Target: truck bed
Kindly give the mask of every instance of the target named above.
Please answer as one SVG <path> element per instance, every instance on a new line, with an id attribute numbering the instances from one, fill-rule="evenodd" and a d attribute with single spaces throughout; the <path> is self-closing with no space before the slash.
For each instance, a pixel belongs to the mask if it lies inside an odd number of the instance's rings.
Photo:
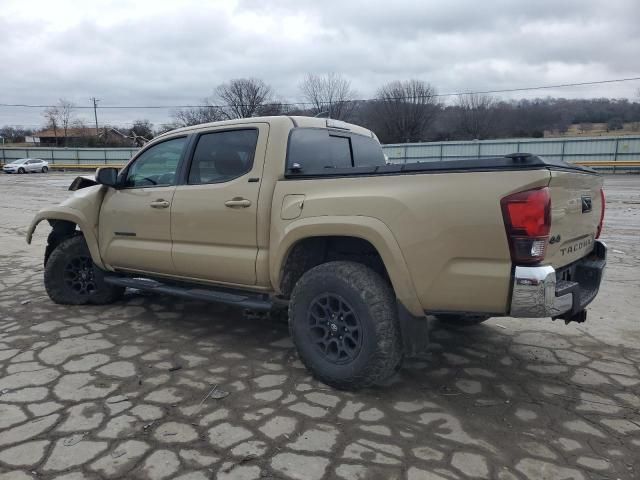
<path id="1" fill-rule="evenodd" d="M 541 264 L 561 267 L 589 254 L 594 242 L 568 254 L 567 248 L 578 240 L 595 236 L 599 217 L 601 177 L 593 170 L 560 162 L 552 162 L 536 156 L 518 154 L 508 157 L 470 159 L 350 168 L 328 168 L 320 174 L 307 175 L 290 172 L 276 186 L 272 208 L 279 215 L 285 195 L 304 196 L 304 206 L 298 219 L 330 215 L 372 217 L 384 223 L 396 239 L 404 257 L 420 302 L 425 311 L 458 311 L 463 304 L 468 311 L 502 315 L 508 312 L 513 268 L 500 202 L 506 196 L 526 190 L 549 187 L 552 203 L 552 225 L 550 236 L 560 235 L 560 240 L 549 247 L 548 255 Z M 575 213 L 577 199 L 586 194 L 591 195 L 593 212 L 585 215 Z"/>

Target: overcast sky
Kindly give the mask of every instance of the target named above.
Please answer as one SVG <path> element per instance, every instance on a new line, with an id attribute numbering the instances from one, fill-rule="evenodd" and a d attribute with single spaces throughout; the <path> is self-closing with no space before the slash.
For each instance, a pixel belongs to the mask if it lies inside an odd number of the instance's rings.
<path id="1" fill-rule="evenodd" d="M 431 82 L 440 93 L 476 90 L 488 90 L 640 76 L 640 0 L 429 0 L 315 0 L 219 0 L 53 1 L 3 0 L 0 9 L 0 103 L 51 104 L 63 97 L 81 105 L 89 105 L 89 97 L 97 96 L 103 105 L 142 105 L 193 104 L 210 95 L 216 85 L 231 78 L 258 77 L 269 83 L 283 100 L 299 101 L 298 84 L 306 72 L 337 72 L 345 75 L 362 98 L 372 97 L 379 86 L 390 80 L 416 78 Z M 516 94 L 512 98 L 544 96 L 637 98 L 640 81 Z M 169 120 L 169 111 L 158 110 L 99 111 L 99 121 L 127 122 L 146 117 L 157 123 Z M 40 109 L 0 108 L 0 124 L 41 125 L 43 121 Z M 88 118 L 89 110 L 78 113 Z"/>

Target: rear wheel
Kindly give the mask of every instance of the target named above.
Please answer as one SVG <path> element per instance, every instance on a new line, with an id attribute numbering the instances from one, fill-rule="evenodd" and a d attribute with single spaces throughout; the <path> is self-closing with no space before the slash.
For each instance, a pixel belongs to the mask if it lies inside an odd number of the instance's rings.
<path id="1" fill-rule="evenodd" d="M 292 337 L 302 361 L 317 379 L 335 388 L 353 390 L 370 386 L 386 379 L 396 371 L 402 357 L 402 349 L 395 297 L 391 288 L 376 272 L 361 264 L 344 261 L 337 261 L 323 264 L 313 268 L 304 274 L 294 287 L 289 307 L 289 320 Z"/>
<path id="2" fill-rule="evenodd" d="M 481 315 L 472 315 L 450 314 L 440 314 L 436 316 L 438 320 L 446 324 L 463 327 L 477 325 L 486 321 L 492 317 Z"/>
<path id="3" fill-rule="evenodd" d="M 41 171 L 43 172 L 41 173 L 46 173 L 48 172 L 48 168 L 47 166 L 43 166 Z"/>
<path id="4" fill-rule="evenodd" d="M 91 256 L 84 237 L 80 235 L 76 235 L 61 242 L 53 251 L 47 261 L 45 267 L 44 281 L 46 290 L 49 296 L 55 303 L 76 305 L 89 304 L 104 304 L 111 303 L 121 298 L 124 292 L 125 288 L 109 285 L 104 280 L 104 272 L 93 263 Z"/>
<path id="5" fill-rule="evenodd" d="M 21 166 L 18 170 L 19 175 L 20 174 L 22 174 L 26 173 L 25 169 L 22 167 Z"/>

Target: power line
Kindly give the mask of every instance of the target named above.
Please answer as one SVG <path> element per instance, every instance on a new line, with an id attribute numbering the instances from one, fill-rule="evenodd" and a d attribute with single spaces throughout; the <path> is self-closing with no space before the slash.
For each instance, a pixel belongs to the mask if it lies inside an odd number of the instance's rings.
<path id="1" fill-rule="evenodd" d="M 633 77 L 629 78 L 606 80 L 586 82 L 569 83 L 563 84 L 531 87 L 517 88 L 493 90 L 485 91 L 463 92 L 440 94 L 432 95 L 437 97 L 444 96 L 457 96 L 469 94 L 482 94 L 503 93 L 549 89 L 570 87 L 579 86 L 595 85 L 611 83 L 615 83 L 640 80 L 640 77 Z"/>
<path id="2" fill-rule="evenodd" d="M 562 84 L 537 86 L 479 91 L 474 91 L 456 92 L 436 94 L 412 96 L 405 96 L 389 98 L 387 100 L 408 100 L 422 98 L 459 96 L 466 95 L 507 93 L 542 90 L 580 86 L 585 86 L 634 81 L 640 80 L 640 77 L 623 78 L 585 82 L 566 83 Z M 96 108 L 105 109 L 169 109 L 192 108 L 223 108 L 227 105 L 196 104 L 194 105 L 104 105 Z M 0 103 L 0 107 L 35 108 L 46 108 L 55 107 L 56 105 L 14 104 L 4 103 Z M 273 102 L 273 104 L 284 106 L 306 106 L 315 105 L 315 102 Z M 362 102 L 376 100 L 373 98 L 367 99 L 352 99 L 346 100 L 343 102 Z M 93 105 L 87 106 L 74 106 L 73 109 L 95 109 L 97 105 Z M 234 105 L 241 107 L 246 105 Z M 322 103 L 331 103 L 329 102 L 319 102 Z"/>

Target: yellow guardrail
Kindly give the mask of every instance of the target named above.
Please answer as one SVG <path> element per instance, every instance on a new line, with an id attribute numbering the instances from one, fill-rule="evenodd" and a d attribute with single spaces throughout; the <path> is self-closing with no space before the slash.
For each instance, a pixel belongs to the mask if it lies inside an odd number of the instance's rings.
<path id="1" fill-rule="evenodd" d="M 68 164 L 51 163 L 47 166 L 51 170 L 94 170 L 100 167 L 111 167 L 122 168 L 126 164 Z M 0 169 L 4 165 L 0 163 Z"/>
<path id="2" fill-rule="evenodd" d="M 67 169 L 71 170 L 78 169 L 89 169 L 94 170 L 101 167 L 111 167 L 120 168 L 124 167 L 124 164 L 60 164 L 56 163 L 54 164 L 49 164 L 49 169 L 67 170 Z"/>
<path id="3" fill-rule="evenodd" d="M 591 161 L 587 162 L 576 162 L 577 165 L 586 166 L 588 167 L 592 166 L 611 167 L 635 167 L 640 166 L 640 161 Z"/>

